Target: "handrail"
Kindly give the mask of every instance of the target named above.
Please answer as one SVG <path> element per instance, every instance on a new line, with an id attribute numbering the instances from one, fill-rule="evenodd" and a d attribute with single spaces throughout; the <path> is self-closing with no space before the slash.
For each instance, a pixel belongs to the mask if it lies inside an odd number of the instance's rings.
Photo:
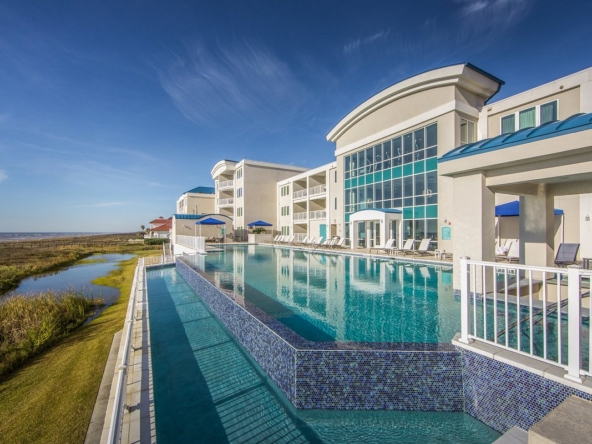
<path id="1" fill-rule="evenodd" d="M 582 278 L 592 276 L 591 272 L 572 265 L 567 268 L 546 267 L 471 260 L 464 256 L 460 260 L 460 276 L 461 328 L 459 342 L 467 344 L 473 341 L 481 341 L 564 369 L 567 373 L 564 377 L 569 380 L 581 383 L 583 378 L 592 374 L 590 362 L 586 368 L 582 368 L 584 352 L 591 355 L 592 331 L 587 331 L 590 338 L 588 345 L 582 341 L 583 328 L 582 321 L 582 300 L 588 293 L 582 294 Z M 548 343 L 551 333 L 556 339 L 556 344 Z M 553 316 L 557 316 L 557 321 L 553 322 Z M 567 332 L 567 343 L 563 338 Z"/>
<path id="2" fill-rule="evenodd" d="M 294 192 L 293 194 L 293 198 L 296 199 L 303 198 L 307 196 L 307 190 L 305 189 L 301 190 L 299 190 Z"/>
<path id="3" fill-rule="evenodd" d="M 309 196 L 313 196 L 326 193 L 326 185 L 320 185 L 313 187 L 309 188 Z"/>
<path id="4" fill-rule="evenodd" d="M 305 212 L 297 212 L 293 214 L 293 219 L 296 220 L 306 220 L 307 218 L 307 213 Z"/>
<path id="5" fill-rule="evenodd" d="M 318 210 L 314 211 L 311 211 L 310 214 L 310 219 L 322 219 L 326 218 L 327 212 L 326 210 Z"/>
<path id="6" fill-rule="evenodd" d="M 218 204 L 219 206 L 224 205 L 229 205 L 234 204 L 234 198 L 227 198 L 223 199 L 219 199 Z"/>
<path id="7" fill-rule="evenodd" d="M 219 182 L 218 186 L 219 190 L 220 188 L 229 187 L 233 187 L 234 185 L 234 181 L 232 180 L 225 180 L 227 181 L 223 181 Z"/>
<path id="8" fill-rule="evenodd" d="M 138 291 L 145 291 L 145 277 L 144 258 L 140 258 L 137 265 L 131 290 L 124 336 L 125 339 L 122 360 L 118 370 L 118 375 L 113 410 L 109 426 L 108 444 L 114 444 L 119 441 L 123 411 L 123 393 L 125 393 L 125 388 L 127 377 L 128 362 L 133 328 L 136 297 Z M 138 276 L 142 274 L 142 288 L 138 288 Z"/>

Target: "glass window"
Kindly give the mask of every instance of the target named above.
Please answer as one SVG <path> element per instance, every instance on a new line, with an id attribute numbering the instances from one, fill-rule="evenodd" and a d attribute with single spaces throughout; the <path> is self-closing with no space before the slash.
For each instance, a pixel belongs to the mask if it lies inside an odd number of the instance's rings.
<path id="1" fill-rule="evenodd" d="M 549 103 L 541 105 L 540 110 L 540 123 L 541 125 L 545 123 L 551 122 L 557 120 L 557 100 Z"/>
<path id="2" fill-rule="evenodd" d="M 426 173 L 426 178 L 427 190 L 425 191 L 429 190 L 430 191 L 426 194 L 433 194 L 438 192 L 438 188 L 437 173 L 436 171 L 431 171 Z"/>
<path id="3" fill-rule="evenodd" d="M 414 160 L 416 161 L 423 160 L 425 155 L 425 150 L 419 150 L 421 151 L 416 151 L 414 154 L 415 158 Z"/>
<path id="4" fill-rule="evenodd" d="M 425 146 L 424 143 L 424 130 L 423 128 L 414 132 L 414 150 L 416 151 L 420 150 L 423 150 Z"/>
<path id="5" fill-rule="evenodd" d="M 403 239 L 405 240 L 411 238 L 413 238 L 413 229 L 412 220 L 404 220 L 403 223 Z"/>
<path id="6" fill-rule="evenodd" d="M 379 182 L 374 184 L 374 200 L 378 202 L 383 200 L 382 189 L 383 191 L 382 183 Z"/>
<path id="7" fill-rule="evenodd" d="M 358 198 L 357 202 L 360 203 L 364 203 L 365 201 L 365 187 L 361 186 L 363 187 L 358 187 Z"/>
<path id="8" fill-rule="evenodd" d="M 475 142 L 475 126 L 474 122 L 469 121 L 465 119 L 461 119 L 460 137 L 460 141 L 461 145 L 467 144 Z"/>
<path id="9" fill-rule="evenodd" d="M 397 178 L 399 179 L 393 179 L 392 182 L 392 198 L 402 198 L 403 194 L 402 178 Z"/>
<path id="10" fill-rule="evenodd" d="M 412 133 L 408 133 L 410 134 L 405 134 L 403 137 L 403 142 L 404 154 L 408 154 L 412 153 L 413 149 L 412 138 Z"/>
<path id="11" fill-rule="evenodd" d="M 425 205 L 425 200 L 426 200 L 424 195 L 419 195 L 414 197 L 414 205 Z"/>
<path id="12" fill-rule="evenodd" d="M 365 149 L 366 157 L 366 161 L 365 159 L 366 165 L 366 173 L 370 173 L 374 170 L 372 169 L 373 159 L 373 147 L 372 147 Z"/>
<path id="13" fill-rule="evenodd" d="M 391 142 L 390 140 L 386 142 L 385 141 L 382 145 L 383 151 L 383 160 L 387 160 L 391 158 Z"/>
<path id="14" fill-rule="evenodd" d="M 434 241 L 438 241 L 438 232 L 437 219 L 429 219 L 425 221 L 427 225 L 426 232 L 426 238 L 430 238 Z M 430 245 L 433 247 L 436 245 L 432 242 Z"/>
<path id="15" fill-rule="evenodd" d="M 519 129 L 530 128 L 536 126 L 536 116 L 535 107 L 529 109 L 521 111 L 519 114 Z"/>
<path id="16" fill-rule="evenodd" d="M 363 150 L 359 152 L 358 152 L 357 156 L 358 164 L 358 175 L 362 175 L 365 174 L 365 170 L 364 165 L 365 167 L 365 161 L 364 152 Z"/>
<path id="17" fill-rule="evenodd" d="M 393 158 L 391 162 L 392 162 L 392 167 L 400 166 L 402 163 L 402 158 L 400 157 L 395 157 L 397 158 Z"/>
<path id="18" fill-rule="evenodd" d="M 413 175 L 415 184 L 414 193 L 416 195 L 422 195 L 424 194 L 425 184 L 425 178 L 423 173 L 421 173 L 414 176 Z"/>
<path id="19" fill-rule="evenodd" d="M 421 220 L 414 220 L 414 228 L 415 234 L 414 232 L 415 237 L 414 238 L 418 240 L 424 239 L 426 237 L 425 234 L 425 222 L 422 218 Z"/>
<path id="20" fill-rule="evenodd" d="M 413 176 L 407 176 L 403 178 L 403 181 L 404 189 L 403 194 L 406 198 L 407 197 L 413 196 Z"/>
<path id="21" fill-rule="evenodd" d="M 398 138 L 392 139 L 392 158 L 403 155 L 402 154 L 402 146 L 401 139 L 399 136 Z"/>
<path id="22" fill-rule="evenodd" d="M 350 156 L 345 156 L 344 162 L 345 178 L 345 179 L 349 179 L 350 177 L 351 160 Z"/>
<path id="23" fill-rule="evenodd" d="M 426 146 L 429 147 L 437 145 L 437 124 L 432 124 L 426 128 Z"/>
<path id="24" fill-rule="evenodd" d="M 381 143 L 380 145 L 376 145 L 374 148 L 374 163 L 379 164 L 377 163 L 381 163 L 383 159 L 382 147 Z"/>
<path id="25" fill-rule="evenodd" d="M 366 203 L 368 208 L 372 207 L 372 203 L 377 199 L 374 199 L 373 186 L 374 185 L 366 185 L 366 199 L 365 203 Z"/>
<path id="26" fill-rule="evenodd" d="M 512 115 L 506 116 L 501 119 L 501 128 L 502 134 L 506 134 L 511 133 L 515 131 L 515 117 L 512 113 Z"/>
<path id="27" fill-rule="evenodd" d="M 435 147 L 431 147 L 425 150 L 426 152 L 426 158 L 429 158 L 437 156 L 437 147 L 433 146 Z"/>
<path id="28" fill-rule="evenodd" d="M 393 208 L 402 208 L 402 199 L 394 199 L 392 200 L 393 204 Z"/>
<path id="29" fill-rule="evenodd" d="M 389 180 L 382 182 L 383 187 L 382 198 L 385 200 L 390 200 L 392 197 L 392 182 Z"/>

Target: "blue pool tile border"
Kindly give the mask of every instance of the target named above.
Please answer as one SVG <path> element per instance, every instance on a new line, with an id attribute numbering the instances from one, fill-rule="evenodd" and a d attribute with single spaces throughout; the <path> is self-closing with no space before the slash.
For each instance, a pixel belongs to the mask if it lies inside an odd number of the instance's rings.
<path id="1" fill-rule="evenodd" d="M 515 426 L 527 430 L 549 413 L 568 397 L 574 395 L 592 402 L 592 395 L 505 363 L 468 350 L 464 348 L 456 347 L 461 355 L 464 395 L 464 411 L 499 432 L 504 432 Z"/>
<path id="2" fill-rule="evenodd" d="M 177 271 L 204 300 L 220 320 L 266 372 L 296 408 L 309 409 L 409 410 L 436 411 L 463 411 L 463 387 L 460 354 L 452 344 L 315 342 L 305 340 L 282 324 L 247 302 L 238 302 L 229 294 L 218 288 L 178 257 L 176 263 Z"/>

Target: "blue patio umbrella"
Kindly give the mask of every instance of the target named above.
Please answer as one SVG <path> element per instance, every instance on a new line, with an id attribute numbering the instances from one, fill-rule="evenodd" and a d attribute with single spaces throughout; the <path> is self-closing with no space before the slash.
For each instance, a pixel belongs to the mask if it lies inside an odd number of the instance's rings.
<path id="1" fill-rule="evenodd" d="M 198 220 L 195 224 L 200 226 L 200 236 L 201 234 L 201 226 L 204 225 L 225 225 L 225 222 L 217 219 L 213 218 L 210 217 L 202 220 Z"/>
<path id="2" fill-rule="evenodd" d="M 249 227 L 265 227 L 272 226 L 273 224 L 260 220 L 253 222 L 248 224 Z"/>

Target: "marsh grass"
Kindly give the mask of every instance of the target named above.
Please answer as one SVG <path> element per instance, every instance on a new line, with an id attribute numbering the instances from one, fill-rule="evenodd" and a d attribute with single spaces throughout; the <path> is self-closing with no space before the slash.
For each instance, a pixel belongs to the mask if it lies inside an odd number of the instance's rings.
<path id="1" fill-rule="evenodd" d="M 57 239 L 45 239 L 36 241 L 0 242 L 0 296 L 16 288 L 23 279 L 30 277 L 60 270 L 76 263 L 94 254 L 115 252 L 120 253 L 133 253 L 142 250 L 153 250 L 160 251 L 162 245 L 139 245 L 128 240 L 136 234 L 125 233 L 121 234 L 102 235 L 83 237 L 76 237 Z"/>
<path id="2" fill-rule="evenodd" d="M 67 335 L 82 324 L 96 309 L 103 305 L 102 299 L 88 298 L 80 292 L 72 290 L 61 293 L 47 292 L 29 296 L 23 295 L 17 295 L 9 298 L 0 303 L 0 376 L 13 370 L 29 358 L 37 354 Z"/>

